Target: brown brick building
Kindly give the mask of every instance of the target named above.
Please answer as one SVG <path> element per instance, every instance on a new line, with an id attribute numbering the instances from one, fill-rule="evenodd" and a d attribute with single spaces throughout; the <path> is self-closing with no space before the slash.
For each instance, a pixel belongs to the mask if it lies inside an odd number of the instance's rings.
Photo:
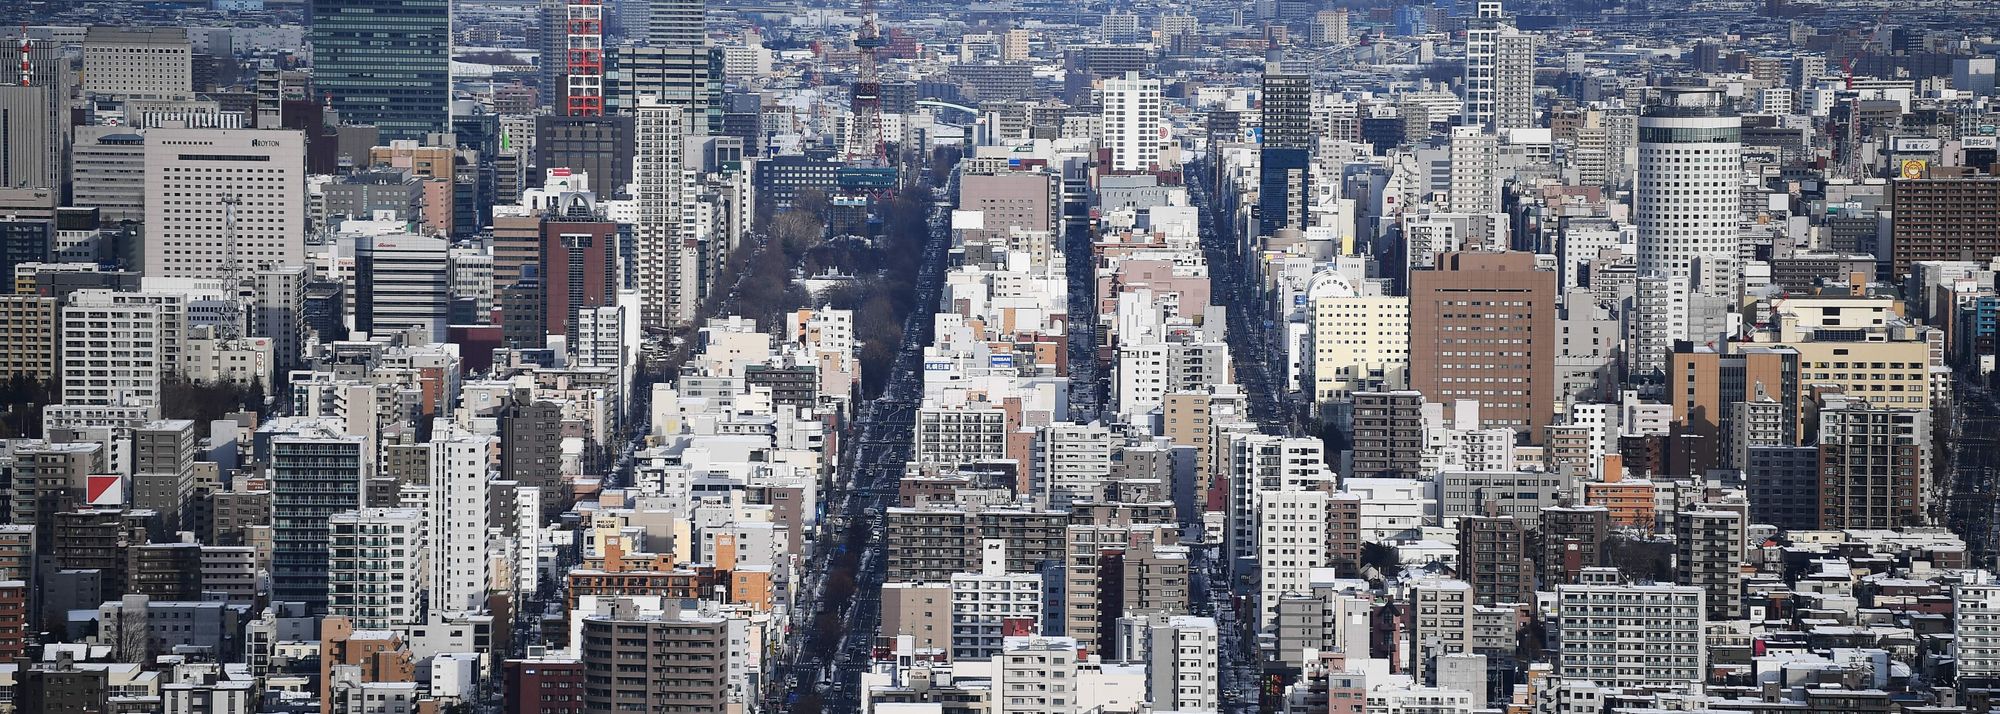
<path id="1" fill-rule="evenodd" d="M 1542 428 L 1551 421 L 1558 394 L 1553 360 L 1559 350 L 1556 325 L 1558 284 L 1556 272 L 1538 269 L 1535 255 L 1522 252 L 1459 252 L 1439 255 L 1435 269 L 1413 271 L 1410 278 L 1411 324 L 1411 386 L 1430 402 L 1443 403 L 1447 419 L 1452 417 L 1455 399 L 1479 400 L 1482 427 L 1512 427 L 1539 443 Z"/>
<path id="2" fill-rule="evenodd" d="M 1968 260 L 1982 262 L 2000 254 L 2000 177 L 1967 174 L 1960 169 L 1933 169 L 1925 178 L 1895 180 L 1891 185 L 1893 275 L 1907 275 L 1913 262 L 1929 260 Z"/>

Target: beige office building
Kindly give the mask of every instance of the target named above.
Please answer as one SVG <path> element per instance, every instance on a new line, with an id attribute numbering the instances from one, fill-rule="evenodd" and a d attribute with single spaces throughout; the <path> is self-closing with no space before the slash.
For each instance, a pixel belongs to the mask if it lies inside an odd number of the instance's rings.
<path id="1" fill-rule="evenodd" d="M 303 264 L 307 225 L 304 134 L 295 130 L 151 129 L 146 136 L 146 229 L 142 262 L 147 277 L 220 278 L 228 274 L 231 263 L 240 265 L 244 274 L 282 266 Z"/>

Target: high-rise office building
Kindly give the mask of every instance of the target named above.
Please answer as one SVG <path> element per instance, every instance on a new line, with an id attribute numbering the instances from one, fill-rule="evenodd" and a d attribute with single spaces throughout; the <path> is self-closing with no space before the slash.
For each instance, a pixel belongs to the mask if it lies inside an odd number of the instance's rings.
<path id="1" fill-rule="evenodd" d="M 69 130 L 51 106 L 50 95 L 57 90 L 47 86 L 0 86 L 0 145 L 6 148 L 4 155 L 0 155 L 0 188 L 34 188 L 51 189 L 60 187 L 63 175 L 62 155 L 45 150 L 51 146 L 61 147 L 64 143 L 63 134 Z"/>
<path id="2" fill-rule="evenodd" d="M 683 130 L 691 134 L 708 133 L 720 128 L 722 75 L 717 64 L 719 57 L 707 47 L 698 44 L 665 46 L 649 45 L 623 45 L 607 49 L 604 95 L 607 113 L 632 113 L 649 98 L 661 105 L 682 108 L 689 116 L 689 123 Z"/>
<path id="3" fill-rule="evenodd" d="M 632 158 L 635 154 L 633 117 L 623 115 L 589 116 L 536 115 L 535 164 L 544 172 L 553 169 L 566 169 L 587 175 L 591 186 L 597 195 L 608 198 L 620 193 L 632 180 L 634 174 Z"/>
<path id="4" fill-rule="evenodd" d="M 382 139 L 424 139 L 426 134 L 450 131 L 452 13 L 450 0 L 315 0 L 310 6 L 315 90 L 329 96 L 343 123 L 376 126 Z"/>
<path id="5" fill-rule="evenodd" d="M 0 215 L 0 275 L 11 281 L 15 276 L 17 266 L 30 263 L 43 263 L 53 258 L 55 239 L 55 221 L 41 218 L 18 218 Z"/>
<path id="6" fill-rule="evenodd" d="M 707 43 L 705 19 L 706 4 L 704 0 L 630 0 L 649 3 L 651 10 L 648 24 L 645 30 L 645 40 L 650 44 L 663 47 L 684 46 L 703 46 Z"/>
<path id="7" fill-rule="evenodd" d="M 371 336 L 415 329 L 427 340 L 435 342 L 445 339 L 450 303 L 449 244 L 441 239 L 409 234 L 357 237 L 355 247 L 354 328 Z"/>
<path id="8" fill-rule="evenodd" d="M 83 126 L 75 128 L 72 152 L 72 206 L 99 209 L 99 219 L 110 226 L 125 221 L 144 221 L 146 205 L 145 137 L 141 130 L 125 126 Z"/>
<path id="9" fill-rule="evenodd" d="M 586 220 L 560 220 L 553 215 L 541 225 L 543 245 L 540 266 L 546 314 L 546 334 L 565 336 L 571 345 L 576 341 L 575 326 L 578 314 L 585 310 L 616 304 L 619 225 L 611 222 Z"/>
<path id="10" fill-rule="evenodd" d="M 1274 63 L 1268 63 L 1262 79 L 1262 128 L 1259 164 L 1259 207 L 1260 233 L 1268 235 L 1285 228 L 1302 229 L 1306 227 L 1311 191 L 1311 160 L 1313 144 L 1312 109 L 1312 83 L 1310 74 L 1286 72 Z"/>
<path id="11" fill-rule="evenodd" d="M 1160 81 L 1156 79 L 1143 79 L 1135 72 L 1128 72 L 1121 78 L 1108 78 L 1103 81 L 1101 117 L 1103 128 L 1101 148 L 1108 152 L 1108 167 L 1115 172 L 1146 172 L 1158 169 L 1161 164 L 1161 149 L 1168 139 L 1168 127 L 1164 120 Z"/>
<path id="12" fill-rule="evenodd" d="M 7 53 L 10 68 L 19 60 L 25 72 L 20 81 L 10 80 L 0 87 L 0 146 L 6 146 L 5 160 L 0 160 L 0 188 L 37 188 L 54 190 L 62 187 L 67 169 L 64 163 L 70 147 L 69 105 L 76 78 L 62 44 L 48 39 L 21 38 L 17 35 L 0 41 L 0 47 L 26 49 L 25 56 Z M 0 279 L 12 279 L 10 272 Z"/>
<path id="13" fill-rule="evenodd" d="M 270 475 L 269 484 L 272 495 L 272 599 L 305 603 L 310 612 L 326 613 L 328 594 L 329 521 L 335 514 L 363 507 L 364 484 L 373 462 L 363 438 L 342 433 L 341 424 L 310 421 L 291 424 L 277 423 L 265 427 L 272 432 L 269 442 Z"/>
<path id="14" fill-rule="evenodd" d="M 200 129 L 150 129 L 145 139 L 146 201 L 142 265 L 148 277 L 222 279 L 238 271 L 244 276 L 259 269 L 304 264 L 307 217 L 307 199 L 304 134 L 293 130 Z"/>
<path id="15" fill-rule="evenodd" d="M 569 0 L 539 0 L 537 7 L 538 62 L 537 87 L 541 106 L 553 107 L 560 114 L 567 85 L 567 64 L 566 59 L 568 35 L 567 30 Z"/>
<path id="16" fill-rule="evenodd" d="M 179 27 L 126 27 L 96 26 L 86 30 L 83 43 L 82 89 L 88 93 L 118 95 L 145 95 L 167 97 L 186 95 L 193 91 L 192 46 L 186 29 Z"/>
<path id="17" fill-rule="evenodd" d="M 1483 428 L 1508 427 L 1539 441 L 1541 428 L 1550 422 L 1559 391 L 1554 385 L 1556 276 L 1554 271 L 1537 269 L 1535 255 L 1521 252 L 1460 252 L 1440 255 L 1436 269 L 1411 272 L 1411 388 L 1422 393 L 1428 402 L 1443 404 L 1448 419 L 1457 400 L 1477 400 Z"/>

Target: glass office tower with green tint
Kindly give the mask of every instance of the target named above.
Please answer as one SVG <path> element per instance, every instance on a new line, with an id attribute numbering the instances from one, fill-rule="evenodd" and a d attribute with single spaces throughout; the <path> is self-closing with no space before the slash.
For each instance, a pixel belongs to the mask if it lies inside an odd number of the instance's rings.
<path id="1" fill-rule="evenodd" d="M 377 125 L 383 140 L 423 138 L 426 133 L 449 131 L 451 0 L 313 0 L 311 13 L 315 92 L 322 98 L 329 98 L 344 124 Z"/>

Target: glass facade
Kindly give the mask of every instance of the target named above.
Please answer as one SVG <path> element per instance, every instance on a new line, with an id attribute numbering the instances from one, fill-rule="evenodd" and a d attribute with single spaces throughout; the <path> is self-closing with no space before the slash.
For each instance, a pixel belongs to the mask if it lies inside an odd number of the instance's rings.
<path id="1" fill-rule="evenodd" d="M 378 126 L 383 141 L 398 139 L 422 139 L 426 133 L 449 131 L 451 17 L 450 0 L 315 0 L 311 10 L 314 80 L 317 91 L 329 97 L 344 123 Z"/>

